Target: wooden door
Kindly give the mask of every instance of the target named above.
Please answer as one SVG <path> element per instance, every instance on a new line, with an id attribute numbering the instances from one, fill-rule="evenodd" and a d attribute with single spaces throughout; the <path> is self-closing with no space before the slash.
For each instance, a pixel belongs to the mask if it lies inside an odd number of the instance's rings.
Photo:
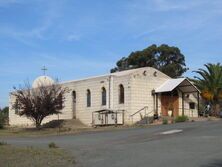
<path id="1" fill-rule="evenodd" d="M 174 118 L 176 116 L 178 116 L 179 112 L 179 97 L 177 96 L 173 96 L 167 95 L 169 96 L 163 95 L 161 95 L 161 106 L 162 116 L 172 116 L 170 115 L 169 114 L 169 109 L 172 108 L 173 108 L 173 114 Z"/>

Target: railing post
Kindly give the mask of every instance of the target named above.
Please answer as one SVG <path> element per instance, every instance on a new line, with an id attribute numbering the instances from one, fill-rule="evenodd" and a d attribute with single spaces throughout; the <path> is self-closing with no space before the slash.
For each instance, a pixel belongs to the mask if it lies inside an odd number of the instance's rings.
<path id="1" fill-rule="evenodd" d="M 147 116 L 146 113 L 147 115 L 146 109 L 145 107 L 145 117 Z"/>
<path id="2" fill-rule="evenodd" d="M 182 116 L 184 116 L 184 111 L 185 113 L 184 108 L 184 93 L 182 91 Z"/>
<path id="3" fill-rule="evenodd" d="M 146 106 L 136 112 L 134 114 L 130 115 L 131 120 L 132 118 L 132 123 L 134 123 L 133 116 L 134 118 L 134 115 L 138 114 L 139 112 L 142 117 L 143 117 L 142 112 L 141 114 L 142 111 L 146 113 L 144 113 L 144 117 L 143 120 L 145 117 L 145 120 L 147 116 L 148 118 L 147 110 L 148 112 L 148 106 Z M 147 120 L 146 119 L 146 121 L 147 121 Z"/>

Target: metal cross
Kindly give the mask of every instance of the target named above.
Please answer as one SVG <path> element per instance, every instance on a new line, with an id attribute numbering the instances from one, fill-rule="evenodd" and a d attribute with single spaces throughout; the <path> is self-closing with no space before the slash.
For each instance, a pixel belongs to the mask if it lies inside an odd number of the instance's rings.
<path id="1" fill-rule="evenodd" d="M 44 75 L 46 75 L 46 71 L 48 70 L 44 65 L 43 68 L 40 70 L 42 70 Z"/>

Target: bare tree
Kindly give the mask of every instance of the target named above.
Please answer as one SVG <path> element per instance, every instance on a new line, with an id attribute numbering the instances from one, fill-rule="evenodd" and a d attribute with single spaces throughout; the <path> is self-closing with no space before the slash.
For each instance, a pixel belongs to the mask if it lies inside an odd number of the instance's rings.
<path id="1" fill-rule="evenodd" d="M 69 91 L 67 88 L 65 88 L 58 84 L 54 84 L 46 86 L 43 85 L 45 84 L 40 84 L 38 87 L 33 89 L 29 84 L 25 84 L 25 86 L 18 89 L 14 87 L 15 91 L 11 95 L 15 97 L 15 101 L 12 106 L 16 111 L 16 113 L 20 116 L 24 116 L 32 120 L 35 124 L 36 128 L 40 128 L 42 122 L 45 117 L 56 114 L 60 114 L 62 109 L 64 108 L 65 94 L 65 93 Z"/>

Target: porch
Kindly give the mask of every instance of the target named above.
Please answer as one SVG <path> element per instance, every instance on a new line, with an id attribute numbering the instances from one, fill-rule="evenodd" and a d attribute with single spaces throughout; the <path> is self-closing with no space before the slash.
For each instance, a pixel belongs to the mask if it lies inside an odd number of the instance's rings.
<path id="1" fill-rule="evenodd" d="M 188 79 L 184 78 L 181 78 L 177 79 L 172 79 L 168 80 L 155 90 L 153 96 L 154 94 L 155 104 L 155 112 L 161 115 L 162 116 L 166 116 L 175 117 L 181 115 L 186 115 L 190 117 L 199 116 L 200 108 L 200 92 Z M 197 113 L 196 115 L 194 112 L 195 110 Z M 192 95 L 192 99 L 191 101 L 191 97 Z"/>

